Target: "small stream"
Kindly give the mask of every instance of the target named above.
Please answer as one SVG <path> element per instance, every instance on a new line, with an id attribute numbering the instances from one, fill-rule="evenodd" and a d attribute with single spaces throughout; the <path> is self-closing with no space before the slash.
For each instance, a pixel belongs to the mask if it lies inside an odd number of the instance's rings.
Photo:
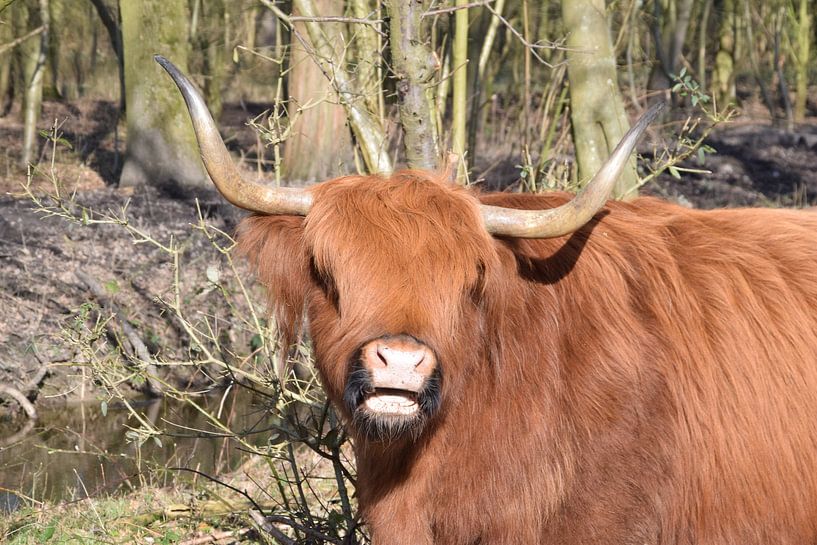
<path id="1" fill-rule="evenodd" d="M 160 473 L 142 471 L 149 468 L 189 468 L 213 475 L 236 469 L 248 455 L 237 448 L 236 442 L 212 435 L 216 430 L 215 426 L 190 404 L 170 398 L 132 401 L 152 424 L 166 433 L 157 442 L 150 439 L 139 445 L 127 437 L 129 430 L 139 425 L 123 405 L 112 405 L 104 409 L 100 403 L 76 405 L 50 410 L 42 410 L 33 428 L 9 445 L 0 447 L 0 513 L 17 510 L 25 499 L 40 501 L 70 500 L 127 490 L 147 484 L 154 486 L 172 484 L 179 471 Z M 269 430 L 272 417 L 263 405 L 267 400 L 240 388 L 225 394 L 196 398 L 196 403 L 219 416 L 232 430 L 244 433 L 247 442 L 257 445 L 265 445 L 272 434 Z M 21 421 L 0 421 L 0 444 L 4 444 L 21 430 Z M 157 475 L 164 480 L 156 483 Z"/>

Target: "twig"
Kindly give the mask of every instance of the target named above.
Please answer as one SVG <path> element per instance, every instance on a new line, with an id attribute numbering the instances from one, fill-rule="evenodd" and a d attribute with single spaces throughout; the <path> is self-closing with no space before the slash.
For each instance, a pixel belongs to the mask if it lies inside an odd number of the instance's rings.
<path id="1" fill-rule="evenodd" d="M 490 3 L 492 3 L 497 0 L 482 0 L 484 1 L 473 2 L 465 5 L 442 8 L 434 10 L 430 10 L 426 12 L 421 15 L 422 18 L 444 14 L 466 9 L 485 6 Z"/>
<path id="2" fill-rule="evenodd" d="M 384 22 L 382 19 L 357 18 L 353 17 L 335 16 L 298 16 L 290 15 L 287 20 L 291 23 L 297 22 L 338 23 L 363 24 L 374 27 L 377 32 L 385 37 L 385 34 L 377 26 Z"/>
<path id="3" fill-rule="evenodd" d="M 18 38 L 6 44 L 0 45 L 0 53 L 4 53 L 6 51 L 15 47 L 21 43 L 34 36 L 43 32 L 47 28 L 43 25 L 33 30 L 25 35 Z"/>
<path id="4" fill-rule="evenodd" d="M 41 365 L 40 367 L 23 389 L 27 395 L 30 395 L 39 389 L 40 384 L 49 373 L 49 365 L 43 361 L 35 345 L 32 345 L 33 353 L 36 359 Z"/>
<path id="5" fill-rule="evenodd" d="M 284 545 L 295 545 L 296 541 L 288 537 L 284 533 L 269 522 L 259 510 L 250 510 L 249 514 L 253 521 L 257 524 L 260 529 L 274 537 L 279 542 Z"/>
<path id="6" fill-rule="evenodd" d="M 278 529 L 271 523 L 286 525 L 303 533 L 328 543 L 333 543 L 340 544 L 337 540 L 312 528 L 306 527 L 292 520 L 288 517 L 279 515 L 263 515 L 259 510 L 251 510 L 250 515 L 257 524 L 267 531 L 272 534 L 278 539 L 279 534 L 287 540 L 283 543 L 297 543 L 286 536 Z"/>
<path id="7" fill-rule="evenodd" d="M 537 49 L 558 49 L 563 47 L 560 43 L 551 42 L 543 44 L 539 43 L 531 43 L 526 40 L 523 35 L 508 22 L 501 14 L 488 4 L 484 4 L 484 7 L 490 11 L 501 23 L 509 29 L 512 33 L 525 47 L 529 49 L 534 57 L 540 62 L 549 68 L 553 68 L 552 64 L 546 61 L 538 54 Z"/>
<path id="8" fill-rule="evenodd" d="M 213 476 L 201 471 L 190 468 L 182 467 L 167 467 L 167 471 L 182 471 L 192 473 L 203 477 L 221 486 L 223 486 L 243 496 L 253 507 L 255 509 L 260 511 L 262 508 L 247 492 L 233 486 Z"/>
<path id="9" fill-rule="evenodd" d="M 11 398 L 17 402 L 26 413 L 30 420 L 36 420 L 38 416 L 34 406 L 21 391 L 11 386 L 0 384 L 0 396 L 3 396 Z"/>
<path id="10" fill-rule="evenodd" d="M 222 531 L 213 533 L 209 535 L 196 538 L 192 538 L 178 543 L 178 545 L 202 545 L 224 540 L 229 538 L 233 538 L 232 542 L 236 542 L 241 537 L 251 531 L 247 527 L 236 531 Z"/>
<path id="11" fill-rule="evenodd" d="M 120 325 L 124 334 L 133 348 L 137 358 L 145 363 L 148 376 L 145 382 L 147 393 L 154 395 L 161 395 L 162 391 L 161 385 L 156 381 L 150 380 L 150 376 L 158 376 L 158 370 L 145 344 L 115 304 L 107 295 L 103 287 L 94 279 L 87 274 L 80 270 L 76 270 L 74 274 L 91 292 L 101 305 L 109 310 Z"/>

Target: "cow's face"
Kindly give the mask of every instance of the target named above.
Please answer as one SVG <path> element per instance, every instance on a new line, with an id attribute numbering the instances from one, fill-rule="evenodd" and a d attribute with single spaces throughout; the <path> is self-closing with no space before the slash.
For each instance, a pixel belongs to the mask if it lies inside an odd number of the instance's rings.
<path id="1" fill-rule="evenodd" d="M 472 364 L 476 366 L 483 329 L 480 313 L 487 275 L 495 266 L 494 243 L 482 225 L 476 200 L 462 189 L 443 185 L 423 173 L 409 173 L 387 180 L 358 176 L 330 181 L 313 188 L 314 204 L 305 220 L 289 217 L 258 216 L 246 220 L 238 239 L 270 293 L 280 327 L 291 342 L 305 307 L 320 374 L 331 399 L 353 424 L 358 434 L 376 440 L 417 435 L 456 392 Z"/>

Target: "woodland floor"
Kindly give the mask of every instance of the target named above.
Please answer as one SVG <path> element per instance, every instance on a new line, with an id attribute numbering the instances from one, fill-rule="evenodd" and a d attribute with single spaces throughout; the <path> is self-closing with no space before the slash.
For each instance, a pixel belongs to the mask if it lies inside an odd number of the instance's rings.
<path id="1" fill-rule="evenodd" d="M 74 376 L 84 371 L 66 364 L 78 357 L 64 341 L 65 330 L 92 294 L 74 272 L 79 270 L 106 286 L 127 286 L 127 290 L 112 289 L 110 294 L 122 311 L 150 337 L 165 339 L 149 347 L 158 351 L 163 343 L 181 342 L 182 334 L 157 307 L 154 299 L 169 287 L 172 274 L 168 257 L 150 244 L 136 244 L 123 228 L 110 225 L 87 227 L 56 217 L 42 218 L 29 199 L 19 196 L 26 172 L 16 165 L 21 139 L 21 126 L 13 114 L 0 119 L 0 301 L 6 312 L 0 313 L 0 383 L 11 383 L 24 390 L 42 367 L 49 364 L 51 371 L 40 386 L 39 401 L 76 399 Z M 51 189 L 51 165 L 65 195 L 76 190 L 78 203 L 96 210 L 117 212 L 129 200 L 128 217 L 161 241 L 173 236 L 187 241 L 185 277 L 205 285 L 208 267 L 222 259 L 204 238 L 190 231 L 198 219 L 194 201 L 173 200 L 151 191 L 127 192 L 115 188 L 125 149 L 115 103 L 87 100 L 70 103 L 46 102 L 42 126 L 45 130 L 56 120 L 62 137 L 55 147 L 43 137 L 38 172 L 32 179 L 35 194 Z M 743 116 L 715 132 L 707 143 L 718 152 L 707 157 L 708 176 L 687 174 L 679 180 L 665 174 L 644 188 L 643 193 L 661 196 L 688 206 L 704 208 L 746 206 L 814 206 L 817 202 L 817 117 L 789 132 L 773 127 L 767 118 Z M 242 167 L 249 173 L 270 168 L 258 159 L 257 137 L 245 122 L 263 111 L 263 104 L 230 104 L 222 117 L 221 125 L 232 149 L 240 155 Z M 514 157 L 479 157 L 474 171 L 478 173 L 493 164 L 486 186 L 512 188 L 519 176 Z M 215 227 L 231 232 L 241 214 L 212 196 L 204 195 L 203 213 Z"/>

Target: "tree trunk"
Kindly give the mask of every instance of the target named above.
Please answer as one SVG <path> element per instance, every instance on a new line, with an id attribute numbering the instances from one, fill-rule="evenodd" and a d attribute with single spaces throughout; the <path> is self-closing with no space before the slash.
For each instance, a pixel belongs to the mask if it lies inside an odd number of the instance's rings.
<path id="1" fill-rule="evenodd" d="M 393 170 L 388 152 L 382 126 L 377 118 L 372 115 L 366 108 L 359 89 L 355 88 L 345 68 L 332 59 L 336 56 L 332 43 L 320 24 L 313 21 L 305 22 L 308 39 L 315 51 L 312 61 L 319 65 L 323 74 L 331 83 L 346 111 L 347 120 L 353 131 L 367 168 L 369 172 L 387 174 Z M 318 13 L 312 0 L 293 0 L 293 6 L 304 16 L 312 18 Z M 287 21 L 285 14 L 278 13 L 278 16 Z"/>
<path id="2" fill-rule="evenodd" d="M 10 108 L 13 94 L 12 75 L 12 60 L 13 50 L 8 49 L 4 51 L 0 51 L 0 117 L 6 116 Z M 0 26 L 0 47 L 11 42 L 14 38 L 11 26 L 4 21 Z"/>
<path id="3" fill-rule="evenodd" d="M 94 7 L 102 23 L 105 28 L 117 59 L 120 88 L 120 111 L 124 111 L 126 106 L 125 93 L 125 81 L 124 58 L 121 24 L 118 7 L 116 8 L 115 13 L 108 9 L 103 0 L 90 0 Z"/>
<path id="4" fill-rule="evenodd" d="M 199 0 L 194 2 L 190 28 L 191 41 L 196 49 L 201 52 L 203 60 L 203 95 L 208 108 L 215 119 L 219 118 L 223 110 L 222 97 L 222 91 L 227 63 L 225 52 L 228 47 L 228 14 L 223 0 L 210 0 L 204 3 Z"/>
<path id="5" fill-rule="evenodd" d="M 579 182 L 584 185 L 597 172 L 629 127 L 628 121 L 617 82 L 616 68 L 603 0 L 562 0 L 563 23 L 568 34 L 567 43 L 568 74 L 570 89 L 571 119 L 578 171 Z M 615 198 L 634 197 L 638 179 L 633 159 L 619 178 L 613 194 Z"/>
<path id="6" fill-rule="evenodd" d="M 390 44 L 392 56 L 392 66 L 396 83 L 400 119 L 403 129 L 407 163 L 410 168 L 420 168 L 434 170 L 439 166 L 440 156 L 434 120 L 428 93 L 431 88 L 429 84 L 433 77 L 436 69 L 436 63 L 428 45 L 427 23 L 423 22 L 422 14 L 428 9 L 429 4 L 427 0 L 407 2 L 403 0 L 386 0 L 386 7 L 391 20 L 390 29 Z"/>
<path id="7" fill-rule="evenodd" d="M 491 78 L 486 78 L 489 58 L 492 52 L 500 21 L 499 17 L 503 15 L 505 0 L 497 0 L 493 5 L 493 9 L 499 16 L 494 16 L 493 13 L 488 13 L 488 24 L 484 34 L 480 36 L 482 41 L 477 68 L 474 72 L 473 83 L 473 96 L 471 112 L 468 123 L 468 143 L 471 156 L 475 157 L 478 152 L 477 146 L 478 144 L 477 135 L 483 116 L 483 97 L 488 96 L 484 89 L 491 86 Z"/>
<path id="8" fill-rule="evenodd" d="M 120 185 L 126 187 L 154 185 L 181 197 L 193 188 L 209 188 L 209 181 L 201 163 L 194 133 L 183 101 L 170 79 L 153 60 L 154 54 L 161 54 L 172 60 L 183 72 L 187 69 L 189 50 L 187 25 L 189 20 L 187 0 L 120 0 L 125 74 L 127 117 L 127 150 Z"/>
<path id="9" fill-rule="evenodd" d="M 698 35 L 698 74 L 700 87 L 705 93 L 708 89 L 707 84 L 707 76 L 706 67 L 707 69 L 706 54 L 707 38 L 709 37 L 708 30 L 708 26 L 713 0 L 705 0 L 701 18 L 699 22 Z"/>
<path id="10" fill-rule="evenodd" d="M 23 102 L 22 112 L 23 124 L 23 143 L 20 163 L 25 166 L 32 162 L 37 145 L 37 124 L 41 117 L 43 83 L 49 39 L 49 11 L 48 0 L 19 0 L 13 4 L 13 14 L 16 33 L 21 36 L 27 32 L 42 25 L 45 30 L 38 36 L 25 40 L 19 45 L 20 63 L 22 70 Z"/>
<path id="11" fill-rule="evenodd" d="M 49 40 L 47 49 L 48 87 L 47 96 L 62 97 L 63 93 L 62 85 L 60 85 L 60 65 L 61 39 L 60 34 L 66 27 L 64 17 L 65 7 L 62 0 L 48 0 L 49 18 Z"/>
<path id="12" fill-rule="evenodd" d="M 355 29 L 356 76 L 359 87 L 362 91 L 367 109 L 373 114 L 380 115 L 380 105 L 382 90 L 379 74 L 381 69 L 381 54 L 379 49 L 378 36 L 375 28 L 368 25 L 358 25 Z M 368 18 L 373 11 L 373 3 L 368 0 L 351 0 L 352 15 L 360 19 Z"/>
<path id="13" fill-rule="evenodd" d="M 294 23 L 290 53 L 290 68 L 288 81 L 289 115 L 293 130 L 285 144 L 282 167 L 285 179 L 311 182 L 324 180 L 350 171 L 352 167 L 351 140 L 346 123 L 344 108 L 338 103 L 338 98 L 330 80 L 324 74 L 320 67 L 313 61 L 307 48 L 313 47 L 306 30 L 306 23 Z M 323 16 L 342 14 L 342 2 L 338 0 L 318 0 L 315 4 L 316 12 Z M 341 44 L 338 24 L 324 24 L 323 29 L 330 44 Z M 340 63 L 341 51 L 332 51 L 332 63 Z M 296 114 L 297 108 L 305 108 Z M 306 46 L 300 40 L 306 41 Z"/>
<path id="14" fill-rule="evenodd" d="M 452 52 L 453 64 L 455 70 L 453 83 L 452 118 L 452 150 L 458 157 L 456 178 L 458 183 L 465 184 L 467 168 L 465 159 L 466 145 L 466 115 L 468 107 L 467 92 L 468 46 L 468 9 L 459 9 L 455 15 L 455 27 L 454 44 Z M 466 4 L 468 0 L 456 0 L 456 5 L 461 8 Z"/>
<path id="15" fill-rule="evenodd" d="M 734 102 L 736 96 L 734 67 L 735 63 L 735 47 L 736 43 L 735 28 L 735 20 L 737 16 L 737 7 L 734 0 L 723 0 L 720 16 L 721 23 L 718 32 L 718 49 L 715 61 L 715 66 L 712 72 L 712 92 L 716 99 L 718 107 L 723 108 L 728 104 Z M 753 43 L 748 46 L 754 47 Z"/>
<path id="16" fill-rule="evenodd" d="M 808 78 L 810 55 L 812 14 L 809 11 L 808 0 L 799 0 L 798 20 L 796 25 L 797 33 L 796 45 L 797 49 L 796 60 L 796 80 L 795 89 L 796 95 L 794 105 L 794 120 L 797 122 L 803 122 L 805 118 L 806 108 L 806 102 L 808 90 Z"/>

